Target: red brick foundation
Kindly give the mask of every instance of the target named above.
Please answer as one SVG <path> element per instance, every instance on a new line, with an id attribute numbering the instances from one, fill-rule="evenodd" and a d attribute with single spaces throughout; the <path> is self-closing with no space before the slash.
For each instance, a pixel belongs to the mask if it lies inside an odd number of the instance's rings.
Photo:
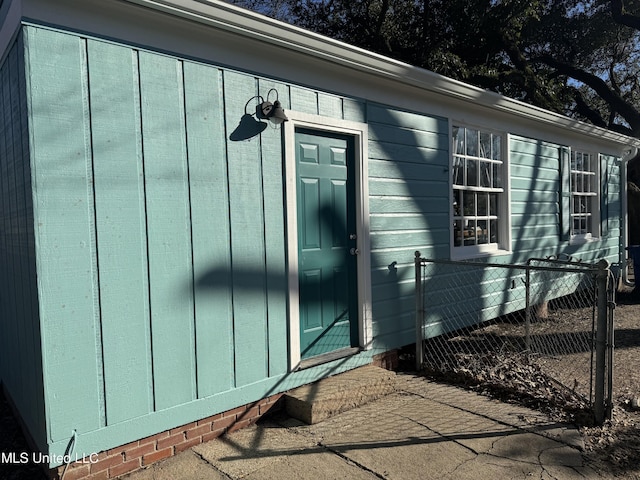
<path id="1" fill-rule="evenodd" d="M 265 413 L 281 408 L 281 394 L 277 394 L 248 405 L 240 407 L 178 427 L 99 453 L 92 458 L 70 464 L 65 473 L 65 480 L 92 479 L 111 479 L 134 471 L 158 461 L 177 454 L 194 446 L 255 423 Z M 53 480 L 61 480 L 65 466 L 49 470 L 49 477 Z"/>
<path id="2" fill-rule="evenodd" d="M 399 365 L 399 353 L 397 349 L 394 349 L 377 355 L 373 357 L 372 362 L 373 365 L 388 370 L 394 371 L 398 369 Z"/>

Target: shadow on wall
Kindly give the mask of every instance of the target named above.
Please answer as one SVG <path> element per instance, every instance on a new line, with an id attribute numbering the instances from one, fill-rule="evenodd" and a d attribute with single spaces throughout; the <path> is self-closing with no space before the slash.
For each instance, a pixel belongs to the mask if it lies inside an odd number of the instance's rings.
<path id="1" fill-rule="evenodd" d="M 232 285 L 254 294 L 280 294 L 285 298 L 288 293 L 287 277 L 280 272 L 260 271 L 249 268 L 233 268 L 219 267 L 212 268 L 195 280 L 195 288 L 206 290 L 228 290 Z M 350 255 L 347 248 L 342 248 L 341 255 L 335 255 L 334 260 L 341 258 L 340 263 L 335 267 L 333 277 L 323 276 L 320 281 L 314 281 L 309 287 L 312 291 L 306 295 L 304 291 L 300 291 L 300 296 L 305 299 L 305 305 L 312 310 L 322 310 L 324 298 L 314 294 L 318 292 L 331 292 L 335 295 L 336 286 L 345 283 L 341 275 L 337 280 L 334 275 L 350 271 L 350 263 L 355 263 L 355 257 Z M 308 352 L 315 350 L 327 352 L 345 347 L 343 343 L 334 344 L 333 342 L 341 342 L 341 338 L 336 334 L 336 330 L 340 328 L 338 324 L 349 320 L 349 306 L 340 304 L 333 321 L 329 325 L 325 325 L 325 330 L 309 344 L 304 346 L 300 353 L 303 359 Z M 329 206 L 325 205 L 317 212 L 317 220 L 322 227 L 332 232 L 332 238 L 345 239 L 344 244 L 348 246 L 346 240 L 349 234 L 345 228 L 346 219 Z M 357 328 L 350 332 L 344 332 L 347 336 L 351 334 L 352 342 L 357 341 Z"/>
<path id="2" fill-rule="evenodd" d="M 436 197 L 429 191 L 427 179 L 415 177 L 424 167 L 442 167 L 442 183 L 449 191 L 451 183 L 449 166 L 452 142 L 448 135 L 448 122 L 444 119 L 399 111 L 375 105 L 375 119 L 367 112 L 372 109 L 362 104 L 361 116 L 368 125 L 370 150 L 369 158 L 371 218 L 376 219 L 383 212 L 386 223 L 377 230 L 372 227 L 371 250 L 374 336 L 377 348 L 383 349 L 401 346 L 393 342 L 402 337 L 411 340 L 414 329 L 414 308 L 413 287 L 414 265 L 413 250 L 423 249 L 440 258 L 448 258 L 453 225 L 434 242 L 432 231 L 433 218 L 437 215 L 449 217 L 449 211 L 433 213 L 430 209 L 435 200 L 449 205 L 451 192 L 446 198 Z M 245 265 L 241 267 L 235 265 L 231 268 L 214 266 L 194 282 L 198 290 L 244 290 L 253 295 L 269 291 L 288 296 L 288 282 L 285 271 L 274 272 Z M 524 206 L 518 213 L 517 228 L 513 227 L 512 251 L 526 251 L 527 229 L 536 225 L 539 206 L 536 202 L 536 195 L 541 191 L 549 190 L 549 209 L 557 202 L 558 178 L 550 191 L 549 181 L 532 177 L 517 203 Z M 387 190 L 378 190 L 373 178 L 384 181 L 388 171 L 396 172 L 391 180 L 400 185 L 398 191 L 404 194 L 406 202 L 386 203 Z M 255 126 L 245 108 L 245 113 L 231 141 L 263 128 Z M 466 298 L 482 299 L 482 280 L 464 286 Z M 331 227 L 340 221 L 332 211 L 326 209 L 317 213 L 322 225 Z M 544 155 L 542 142 L 535 142 L 536 151 L 529 152 L 534 161 L 532 168 L 541 168 Z M 436 270 L 427 280 L 425 288 L 438 290 L 442 273 Z M 379 238 L 392 232 L 398 243 L 393 246 L 378 244 Z M 428 121 L 440 121 L 440 130 L 428 131 L 427 127 L 419 127 Z M 416 222 L 413 227 L 407 223 L 406 208 L 410 209 Z M 511 279 L 505 278 L 505 286 L 501 290 L 506 299 Z M 393 257 L 399 246 L 410 245 L 403 254 Z M 321 281 L 321 288 L 327 288 L 334 283 L 326 278 Z M 441 144 L 434 146 L 433 133 L 440 137 Z M 390 337 L 388 346 L 384 336 Z M 434 148 L 439 152 L 433 155 Z"/>

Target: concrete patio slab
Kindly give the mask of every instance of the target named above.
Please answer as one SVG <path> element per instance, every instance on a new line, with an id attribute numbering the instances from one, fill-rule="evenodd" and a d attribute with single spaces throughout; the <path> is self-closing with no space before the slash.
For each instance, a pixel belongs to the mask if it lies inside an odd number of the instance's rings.
<path id="1" fill-rule="evenodd" d="M 489 478 L 591 479 L 604 478 L 586 463 L 581 452 L 582 442 L 578 431 L 570 425 L 556 423 L 538 412 L 512 404 L 502 403 L 456 387 L 432 382 L 424 378 L 400 373 L 393 381 L 394 392 L 311 425 L 305 424 L 281 412 L 258 424 L 193 448 L 171 459 L 129 476 L 129 480 L 171 479 L 281 480 L 368 479 L 411 480 L 473 480 Z M 162 477 L 166 472 L 176 472 L 170 477 Z M 184 461 L 184 471 L 177 468 Z"/>

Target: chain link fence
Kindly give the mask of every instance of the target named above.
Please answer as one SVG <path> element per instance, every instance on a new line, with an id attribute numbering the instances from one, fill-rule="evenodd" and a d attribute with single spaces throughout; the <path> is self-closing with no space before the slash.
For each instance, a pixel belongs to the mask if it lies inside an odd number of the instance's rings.
<path id="1" fill-rule="evenodd" d="M 416 348 L 418 368 L 435 377 L 499 391 L 503 395 L 518 396 L 531 404 L 558 407 L 567 413 L 588 412 L 601 424 L 610 411 L 613 351 L 612 304 L 614 283 L 606 261 L 596 264 L 557 258 L 531 259 L 525 264 L 498 264 L 424 259 L 416 251 Z"/>

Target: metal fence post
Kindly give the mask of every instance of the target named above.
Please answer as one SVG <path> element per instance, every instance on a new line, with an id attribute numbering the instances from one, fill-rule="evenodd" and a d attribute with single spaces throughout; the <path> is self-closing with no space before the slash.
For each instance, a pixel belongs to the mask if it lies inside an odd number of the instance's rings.
<path id="1" fill-rule="evenodd" d="M 420 251 L 416 251 L 414 263 L 415 263 L 415 318 L 416 340 L 416 369 L 421 371 L 424 353 L 423 348 L 423 321 L 424 311 L 422 289 L 422 263 Z"/>
<path id="2" fill-rule="evenodd" d="M 607 285 L 609 277 L 609 263 L 605 258 L 597 263 L 598 269 L 596 274 L 597 290 L 597 310 L 596 333 L 596 360 L 594 403 L 594 413 L 596 424 L 603 424 L 605 419 L 605 390 L 606 358 L 608 331 L 607 333 L 608 321 L 608 294 Z"/>
<path id="3" fill-rule="evenodd" d="M 614 359 L 615 337 L 614 310 L 615 312 L 615 291 L 617 282 L 614 281 L 609 284 L 608 295 L 608 334 L 607 338 L 608 344 L 607 349 L 608 353 L 607 360 L 607 404 L 605 413 L 606 419 L 610 420 L 612 419 L 613 401 L 613 381 Z"/>
<path id="4" fill-rule="evenodd" d="M 525 326 L 525 348 L 528 355 L 531 351 L 531 337 L 530 333 L 532 312 L 531 311 L 532 308 L 531 303 L 531 294 L 530 290 L 531 286 L 531 271 L 529 263 L 527 261 L 525 281 L 526 295 Z"/>

